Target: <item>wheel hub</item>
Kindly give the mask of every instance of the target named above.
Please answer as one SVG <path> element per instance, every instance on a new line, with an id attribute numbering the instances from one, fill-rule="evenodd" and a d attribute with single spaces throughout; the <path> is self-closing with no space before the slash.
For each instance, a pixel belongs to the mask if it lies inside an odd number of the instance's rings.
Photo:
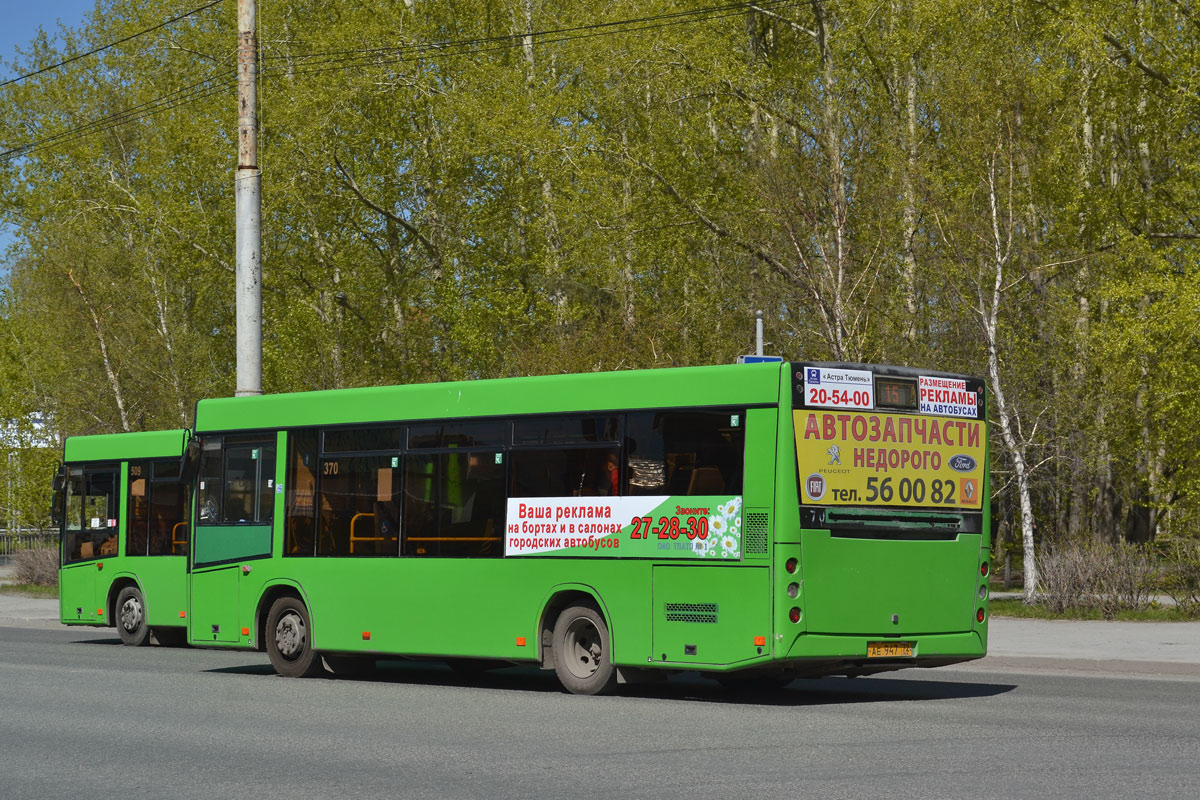
<path id="1" fill-rule="evenodd" d="M 143 618 L 143 612 L 140 601 L 135 597 L 129 597 L 123 603 L 120 610 L 120 621 L 124 630 L 131 632 L 137 630 L 141 623 Z"/>
<path id="2" fill-rule="evenodd" d="M 591 677 L 598 670 L 602 652 L 602 643 L 598 632 L 593 624 L 587 619 L 578 619 L 571 623 L 566 636 L 566 641 L 569 657 L 566 661 L 566 665 L 572 674 L 581 679 Z"/>
<path id="3" fill-rule="evenodd" d="M 277 648 L 280 654 L 288 658 L 293 658 L 301 652 L 306 640 L 306 629 L 303 621 L 297 614 L 289 613 L 281 617 L 275 629 L 275 640 Z"/>

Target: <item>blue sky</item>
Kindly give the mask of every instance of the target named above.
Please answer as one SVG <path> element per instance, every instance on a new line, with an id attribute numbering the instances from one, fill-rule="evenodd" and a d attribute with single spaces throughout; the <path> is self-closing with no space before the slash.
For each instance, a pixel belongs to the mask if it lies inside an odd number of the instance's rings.
<path id="1" fill-rule="evenodd" d="M 4 62 L 0 67 L 0 82 L 17 76 L 11 65 L 17 46 L 26 47 L 35 36 L 39 26 L 52 36 L 57 32 L 59 20 L 66 27 L 79 28 L 84 16 L 94 8 L 96 0 L 0 0 L 0 58 Z M 6 270 L 4 252 L 12 242 L 12 233 L 0 223 L 0 270 Z"/>
<path id="2" fill-rule="evenodd" d="M 79 27 L 84 16 L 95 7 L 96 0 L 0 0 L 0 55 L 5 63 L 0 72 L 0 81 L 14 77 L 10 63 L 17 45 L 25 46 L 36 34 L 38 27 L 44 28 L 51 36 L 57 31 L 59 19 L 67 27 Z"/>

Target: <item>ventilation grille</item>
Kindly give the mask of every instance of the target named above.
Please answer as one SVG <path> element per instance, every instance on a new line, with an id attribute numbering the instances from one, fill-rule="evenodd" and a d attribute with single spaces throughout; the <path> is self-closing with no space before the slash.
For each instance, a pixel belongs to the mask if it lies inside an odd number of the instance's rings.
<path id="1" fill-rule="evenodd" d="M 744 533 L 744 550 L 747 555 L 766 555 L 768 550 L 769 514 L 760 512 L 750 512 L 746 514 Z"/>
<path id="2" fill-rule="evenodd" d="M 714 603 L 665 603 L 665 617 L 667 621 L 706 623 L 718 623 L 718 605 Z"/>

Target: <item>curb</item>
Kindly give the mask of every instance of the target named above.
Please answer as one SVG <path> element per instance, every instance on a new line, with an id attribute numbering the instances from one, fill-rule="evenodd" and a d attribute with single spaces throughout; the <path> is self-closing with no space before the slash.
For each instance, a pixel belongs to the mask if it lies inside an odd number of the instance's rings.
<path id="1" fill-rule="evenodd" d="M 1095 677 L 1134 677 L 1157 678 L 1167 677 L 1200 678 L 1200 664 L 1185 662 L 1151 661 L 1111 659 L 1066 658 L 1046 656 L 993 656 L 989 655 L 980 660 L 955 666 L 959 668 L 982 671 L 993 670 L 1007 672 L 1067 672 L 1084 674 Z"/>

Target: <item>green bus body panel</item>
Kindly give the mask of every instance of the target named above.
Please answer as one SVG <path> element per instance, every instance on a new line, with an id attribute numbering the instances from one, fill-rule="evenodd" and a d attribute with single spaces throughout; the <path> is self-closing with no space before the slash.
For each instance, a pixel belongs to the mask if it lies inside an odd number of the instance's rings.
<path id="1" fill-rule="evenodd" d="M 764 567 L 736 569 L 697 565 L 693 566 L 656 566 L 653 570 L 653 659 L 660 663 L 696 665 L 727 665 L 756 660 L 766 649 L 754 644 L 756 636 L 767 638 L 770 634 L 770 593 L 769 570 Z"/>
<path id="2" fill-rule="evenodd" d="M 126 557 L 121 560 L 122 577 L 127 576 L 136 581 L 144 594 L 147 622 L 152 627 L 184 626 L 187 622 L 180 612 L 186 612 L 187 566 L 185 555 L 175 556 L 146 556 Z"/>
<path id="3" fill-rule="evenodd" d="M 60 618 L 62 622 L 107 625 L 114 624 L 110 617 L 119 585 L 133 583 L 143 592 L 147 622 L 152 627 L 181 627 L 187 623 L 179 614 L 186 610 L 186 558 L 182 556 L 140 556 L 132 557 L 108 556 L 99 559 L 68 565 L 60 569 Z M 96 614 L 99 609 L 105 609 L 103 614 Z"/>
<path id="4" fill-rule="evenodd" d="M 656 370 L 544 376 L 522 378 L 336 390 L 201 400 L 197 406 L 196 431 L 274 429 L 318 424 L 331 425 L 396 420 L 590 411 L 622 408 L 770 404 L 780 401 L 779 364 L 696 367 Z"/>
<path id="5" fill-rule="evenodd" d="M 184 430 L 170 430 L 67 437 L 64 447 L 64 462 L 69 463 L 93 461 L 135 460 L 139 459 L 178 456 L 182 454 L 188 431 Z"/>
<path id="6" fill-rule="evenodd" d="M 986 655 L 986 635 L 976 631 L 953 634 L 925 634 L 918 637 L 908 637 L 903 641 L 911 641 L 915 644 L 916 657 L 911 661 L 911 666 L 945 665 L 980 658 Z M 839 662 L 864 659 L 867 642 L 881 641 L 880 637 L 810 634 L 794 639 L 792 645 L 782 657 L 788 659 Z"/>
<path id="7" fill-rule="evenodd" d="M 192 601 L 188 627 L 190 644 L 231 644 L 239 642 L 240 633 L 238 609 L 242 570 L 238 565 L 234 565 L 205 570 L 194 570 L 191 574 Z M 203 602 L 195 602 L 198 596 L 203 598 Z"/>
<path id="8" fill-rule="evenodd" d="M 827 530 L 809 530 L 802 533 L 801 557 L 805 568 L 803 587 L 804 608 L 809 632 L 888 636 L 971 631 L 974 616 L 981 537 L 977 534 L 960 534 L 955 541 L 892 541 L 872 539 L 835 538 Z"/>
<path id="9" fill-rule="evenodd" d="M 98 570 L 95 561 L 88 561 L 61 567 L 59 571 L 59 601 L 61 622 L 68 623 L 107 624 L 105 617 L 97 618 L 97 610 L 104 607 L 107 594 L 107 582 L 101 591 L 97 591 Z"/>
<path id="10" fill-rule="evenodd" d="M 240 576 L 240 617 L 243 626 L 268 610 L 260 598 L 280 586 L 301 595 L 310 609 L 312 646 L 325 651 L 537 660 L 540 612 L 557 591 L 583 591 L 596 597 L 611 623 L 614 659 L 645 663 L 650 645 L 650 562 L 640 561 L 545 559 L 526 557 L 504 561 L 477 559 L 408 559 L 290 558 L 256 562 L 250 574 Z M 207 634 L 200 632 L 195 639 L 201 644 Z"/>

